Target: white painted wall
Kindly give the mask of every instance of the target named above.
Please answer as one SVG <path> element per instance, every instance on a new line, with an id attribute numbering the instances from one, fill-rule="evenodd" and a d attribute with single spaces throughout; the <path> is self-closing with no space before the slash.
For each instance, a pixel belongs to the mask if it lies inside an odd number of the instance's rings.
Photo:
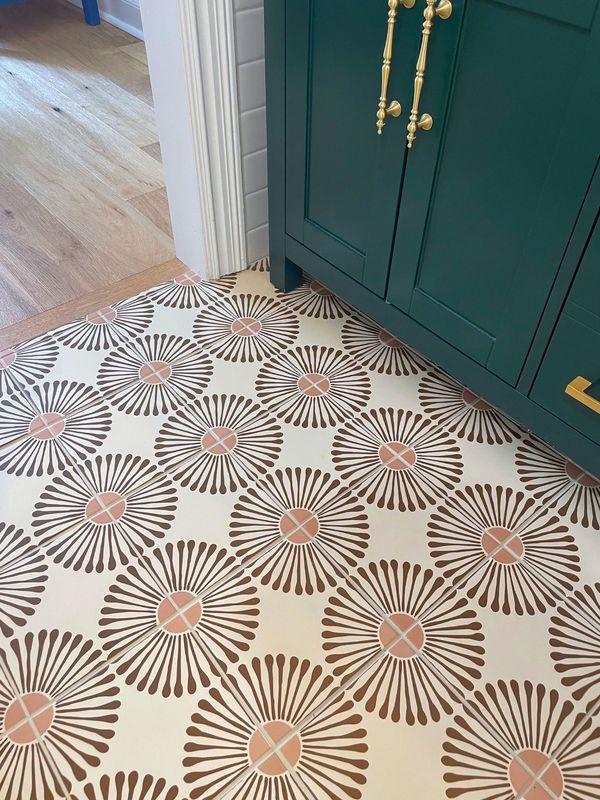
<path id="1" fill-rule="evenodd" d="M 140 0 L 99 0 L 99 9 L 101 18 L 121 29 L 124 30 L 140 39 L 144 39 L 140 9 Z M 82 5 L 81 0 L 69 0 L 67 1 L 81 8 Z"/>
<path id="2" fill-rule="evenodd" d="M 196 136 L 191 94 L 192 88 L 188 83 L 182 43 L 181 18 L 177 3 L 167 5 L 165 0 L 141 0 L 141 10 L 156 118 L 177 256 L 187 267 L 207 276 L 207 264 L 205 244 L 202 226 L 202 212 L 197 157 Z"/>
<path id="3" fill-rule="evenodd" d="M 234 14 L 238 95 L 246 232 L 247 259 L 249 263 L 268 255 L 268 237 L 266 135 L 265 76 L 263 0 L 234 0 Z"/>

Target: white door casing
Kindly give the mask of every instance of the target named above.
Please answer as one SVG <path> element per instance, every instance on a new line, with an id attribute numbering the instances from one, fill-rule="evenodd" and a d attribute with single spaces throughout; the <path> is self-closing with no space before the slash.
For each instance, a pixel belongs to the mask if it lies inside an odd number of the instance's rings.
<path id="1" fill-rule="evenodd" d="M 160 142 L 177 256 L 189 267 L 209 279 L 247 267 L 246 252 L 233 15 L 231 0 L 173 0 L 172 4 L 159 0 L 141 0 L 141 11 Z"/>

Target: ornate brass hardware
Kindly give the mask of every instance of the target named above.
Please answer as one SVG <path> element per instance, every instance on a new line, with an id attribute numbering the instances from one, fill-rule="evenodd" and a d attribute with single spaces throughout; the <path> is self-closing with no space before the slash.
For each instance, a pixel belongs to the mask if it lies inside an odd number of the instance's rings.
<path id="1" fill-rule="evenodd" d="M 416 66 L 413 100 L 408 126 L 407 145 L 410 149 L 416 137 L 416 133 L 419 128 L 423 130 L 430 130 L 433 124 L 433 120 L 429 114 L 423 114 L 419 120 L 419 109 L 420 97 L 424 81 L 429 40 L 434 18 L 436 16 L 443 20 L 448 19 L 452 12 L 452 5 L 450 0 L 440 0 L 434 8 L 435 0 L 426 0 L 426 6 L 424 12 L 424 23 L 423 23 L 421 44 Z"/>
<path id="2" fill-rule="evenodd" d="M 590 395 L 586 394 L 587 389 L 593 384 L 585 378 L 580 376 L 578 376 L 569 383 L 565 389 L 565 393 L 592 410 L 596 413 L 600 415 L 600 400 L 595 399 Z"/>
<path id="3" fill-rule="evenodd" d="M 389 10 L 388 15 L 388 22 L 386 39 L 384 47 L 383 56 L 381 87 L 381 94 L 379 100 L 377 115 L 377 132 L 380 136 L 385 124 L 386 114 L 397 118 L 401 113 L 401 105 L 397 100 L 393 100 L 388 107 L 387 102 L 387 93 L 392 61 L 394 29 L 396 20 L 398 5 L 402 5 L 407 8 L 411 8 L 415 4 L 416 0 L 389 0 L 388 3 Z"/>

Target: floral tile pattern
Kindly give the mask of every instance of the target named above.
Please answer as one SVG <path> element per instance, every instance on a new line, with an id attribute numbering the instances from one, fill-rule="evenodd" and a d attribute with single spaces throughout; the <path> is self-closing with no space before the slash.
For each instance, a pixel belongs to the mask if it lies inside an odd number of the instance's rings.
<path id="1" fill-rule="evenodd" d="M 590 800 L 600 793 L 600 481 L 546 446 L 311 278 L 287 296 L 270 285 L 266 259 L 244 272 L 208 282 L 192 271 L 0 354 L 0 797 L 13 800 L 374 800 L 384 797 L 473 800 Z"/>

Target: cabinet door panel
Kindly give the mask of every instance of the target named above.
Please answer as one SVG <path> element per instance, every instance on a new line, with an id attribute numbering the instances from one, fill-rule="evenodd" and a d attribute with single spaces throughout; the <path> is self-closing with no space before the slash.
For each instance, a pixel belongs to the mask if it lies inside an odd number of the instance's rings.
<path id="1" fill-rule="evenodd" d="M 399 119 L 388 117 L 382 136 L 377 135 L 375 123 L 381 83 L 382 54 L 387 27 L 388 2 L 350 3 L 345 0 L 294 0 L 286 3 L 286 232 L 344 272 L 380 295 L 384 293 L 392 246 L 403 161 L 406 112 Z M 408 66 L 413 57 L 403 48 L 402 31 L 409 12 L 401 6 L 398 10 L 388 99 L 399 98 L 405 107 L 408 102 Z M 398 97 L 402 61 L 404 66 L 404 97 Z"/>
<path id="2" fill-rule="evenodd" d="M 600 124 L 600 24 L 590 24 L 599 0 L 573 4 L 533 4 L 527 0 L 453 0 L 454 12 L 447 21 L 434 19 L 420 110 L 435 118 L 432 131 L 419 131 L 407 162 L 387 299 L 507 382 L 516 383 L 589 184 L 598 153 L 597 131 Z"/>

